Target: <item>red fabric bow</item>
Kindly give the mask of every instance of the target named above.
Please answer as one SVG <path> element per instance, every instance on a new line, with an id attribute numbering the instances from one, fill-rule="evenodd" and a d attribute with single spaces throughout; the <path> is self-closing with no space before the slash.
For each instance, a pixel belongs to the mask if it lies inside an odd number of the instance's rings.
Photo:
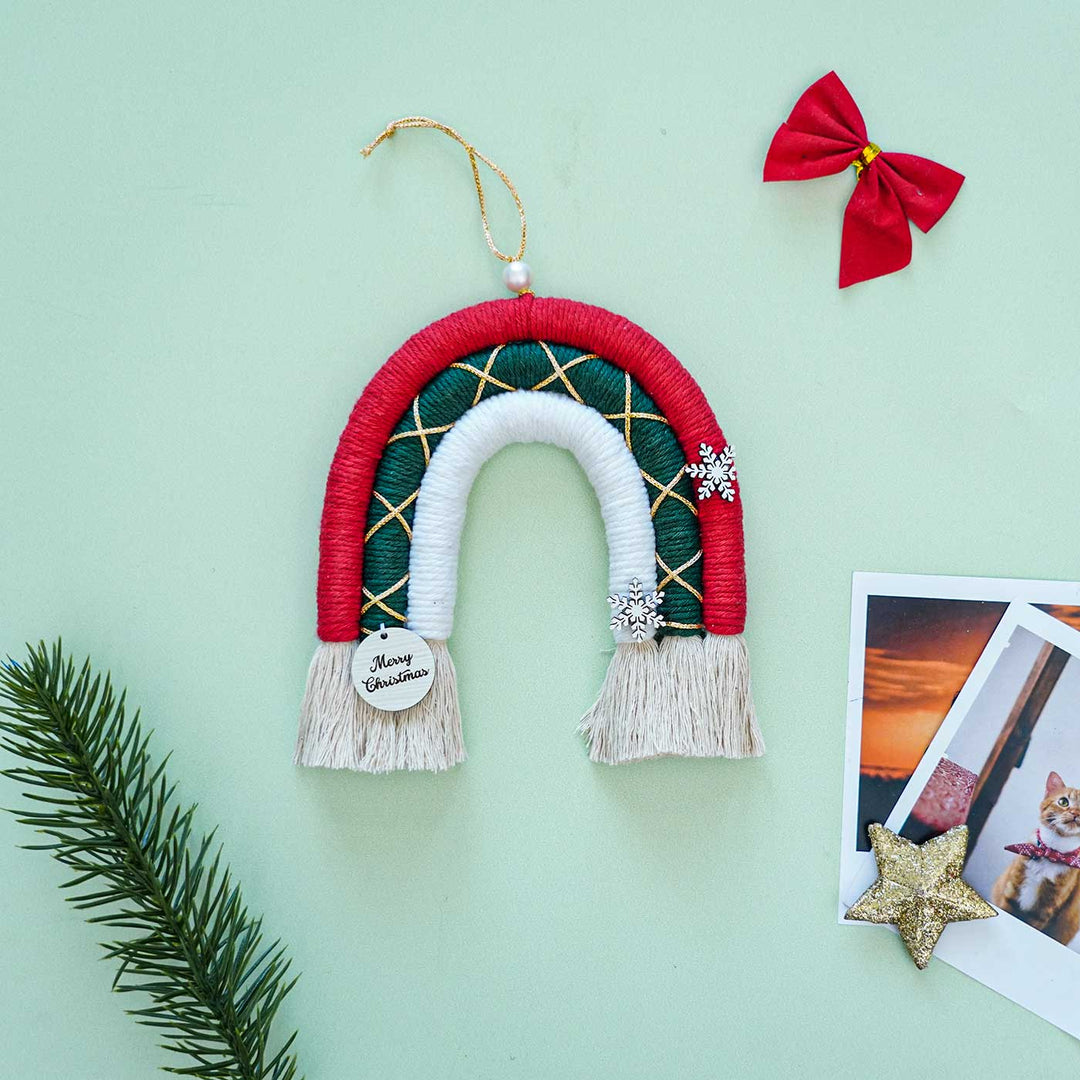
<path id="1" fill-rule="evenodd" d="M 858 179 L 844 215 L 839 284 L 841 288 L 904 268 L 911 260 L 911 240 L 908 217 L 925 233 L 947 212 L 964 180 L 963 175 L 935 162 L 913 155 L 881 152 L 868 140 L 865 123 L 852 97 L 835 72 L 831 72 L 810 86 L 799 99 L 786 122 L 779 127 L 773 139 L 764 164 L 764 181 L 805 180 L 837 173 L 856 163 Z"/>

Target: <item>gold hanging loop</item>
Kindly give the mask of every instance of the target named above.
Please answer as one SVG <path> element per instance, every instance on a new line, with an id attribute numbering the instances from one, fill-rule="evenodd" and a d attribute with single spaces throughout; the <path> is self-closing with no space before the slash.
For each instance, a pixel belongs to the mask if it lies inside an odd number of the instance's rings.
<path id="1" fill-rule="evenodd" d="M 517 190 L 505 172 L 468 142 L 454 129 L 430 118 L 421 116 L 409 116 L 392 121 L 379 136 L 361 150 L 362 156 L 366 158 L 385 140 L 393 136 L 397 130 L 404 128 L 426 128 L 440 131 L 454 140 L 464 148 L 469 158 L 479 205 L 485 239 L 490 250 L 500 260 L 507 263 L 519 263 L 523 258 L 526 247 L 527 232 L 525 211 Z M 494 242 L 487 215 L 484 189 L 480 177 L 478 162 L 482 162 L 500 179 L 509 192 L 518 211 L 520 222 L 520 242 L 516 254 L 510 255 L 500 250 Z"/>

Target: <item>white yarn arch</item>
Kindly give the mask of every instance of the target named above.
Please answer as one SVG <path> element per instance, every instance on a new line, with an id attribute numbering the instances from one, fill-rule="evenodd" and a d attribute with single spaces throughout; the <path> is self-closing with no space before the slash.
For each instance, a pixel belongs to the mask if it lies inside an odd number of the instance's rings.
<path id="1" fill-rule="evenodd" d="M 452 633 L 460 545 L 469 492 L 482 465 L 499 450 L 512 443 L 544 442 L 572 451 L 597 494 L 605 526 L 609 555 L 609 588 L 612 593 L 625 593 L 636 577 L 646 592 L 656 589 L 655 537 L 648 495 L 635 459 L 619 432 L 600 413 L 567 397 L 536 391 L 514 391 L 495 396 L 470 409 L 440 441 L 422 478 L 413 519 L 409 566 L 408 627 L 427 640 L 445 641 Z M 614 631 L 616 641 L 631 641 L 630 631 L 622 627 Z M 650 626 L 647 636 L 654 637 L 656 630 Z"/>

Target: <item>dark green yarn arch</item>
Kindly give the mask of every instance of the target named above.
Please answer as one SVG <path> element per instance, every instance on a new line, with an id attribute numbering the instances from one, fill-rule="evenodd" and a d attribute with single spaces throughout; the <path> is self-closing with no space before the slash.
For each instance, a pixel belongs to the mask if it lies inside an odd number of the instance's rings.
<path id="1" fill-rule="evenodd" d="M 516 389 L 536 389 L 571 396 L 601 413 L 625 436 L 645 480 L 650 502 L 656 504 L 653 516 L 660 582 L 673 570 L 679 575 L 665 584 L 662 612 L 668 624 L 662 633 L 697 636 L 702 630 L 700 535 L 693 487 L 683 471 L 686 461 L 677 438 L 651 398 L 627 373 L 604 359 L 563 346 L 525 340 L 470 355 L 444 370 L 427 384 L 394 429 L 379 463 L 365 527 L 362 631 L 371 632 L 383 625 L 401 624 L 407 615 L 410 533 L 416 498 L 427 465 L 443 434 L 474 405 L 493 395 Z"/>

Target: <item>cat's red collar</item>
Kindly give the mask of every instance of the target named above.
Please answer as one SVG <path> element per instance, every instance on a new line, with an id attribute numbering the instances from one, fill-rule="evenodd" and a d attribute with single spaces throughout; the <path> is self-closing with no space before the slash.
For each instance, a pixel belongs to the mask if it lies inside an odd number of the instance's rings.
<path id="1" fill-rule="evenodd" d="M 1006 845 L 1005 850 L 1030 858 L 1045 859 L 1080 869 L 1080 847 L 1068 852 L 1060 851 L 1046 846 L 1042 840 L 1040 831 L 1036 830 L 1035 844 L 1029 842 Z"/>

